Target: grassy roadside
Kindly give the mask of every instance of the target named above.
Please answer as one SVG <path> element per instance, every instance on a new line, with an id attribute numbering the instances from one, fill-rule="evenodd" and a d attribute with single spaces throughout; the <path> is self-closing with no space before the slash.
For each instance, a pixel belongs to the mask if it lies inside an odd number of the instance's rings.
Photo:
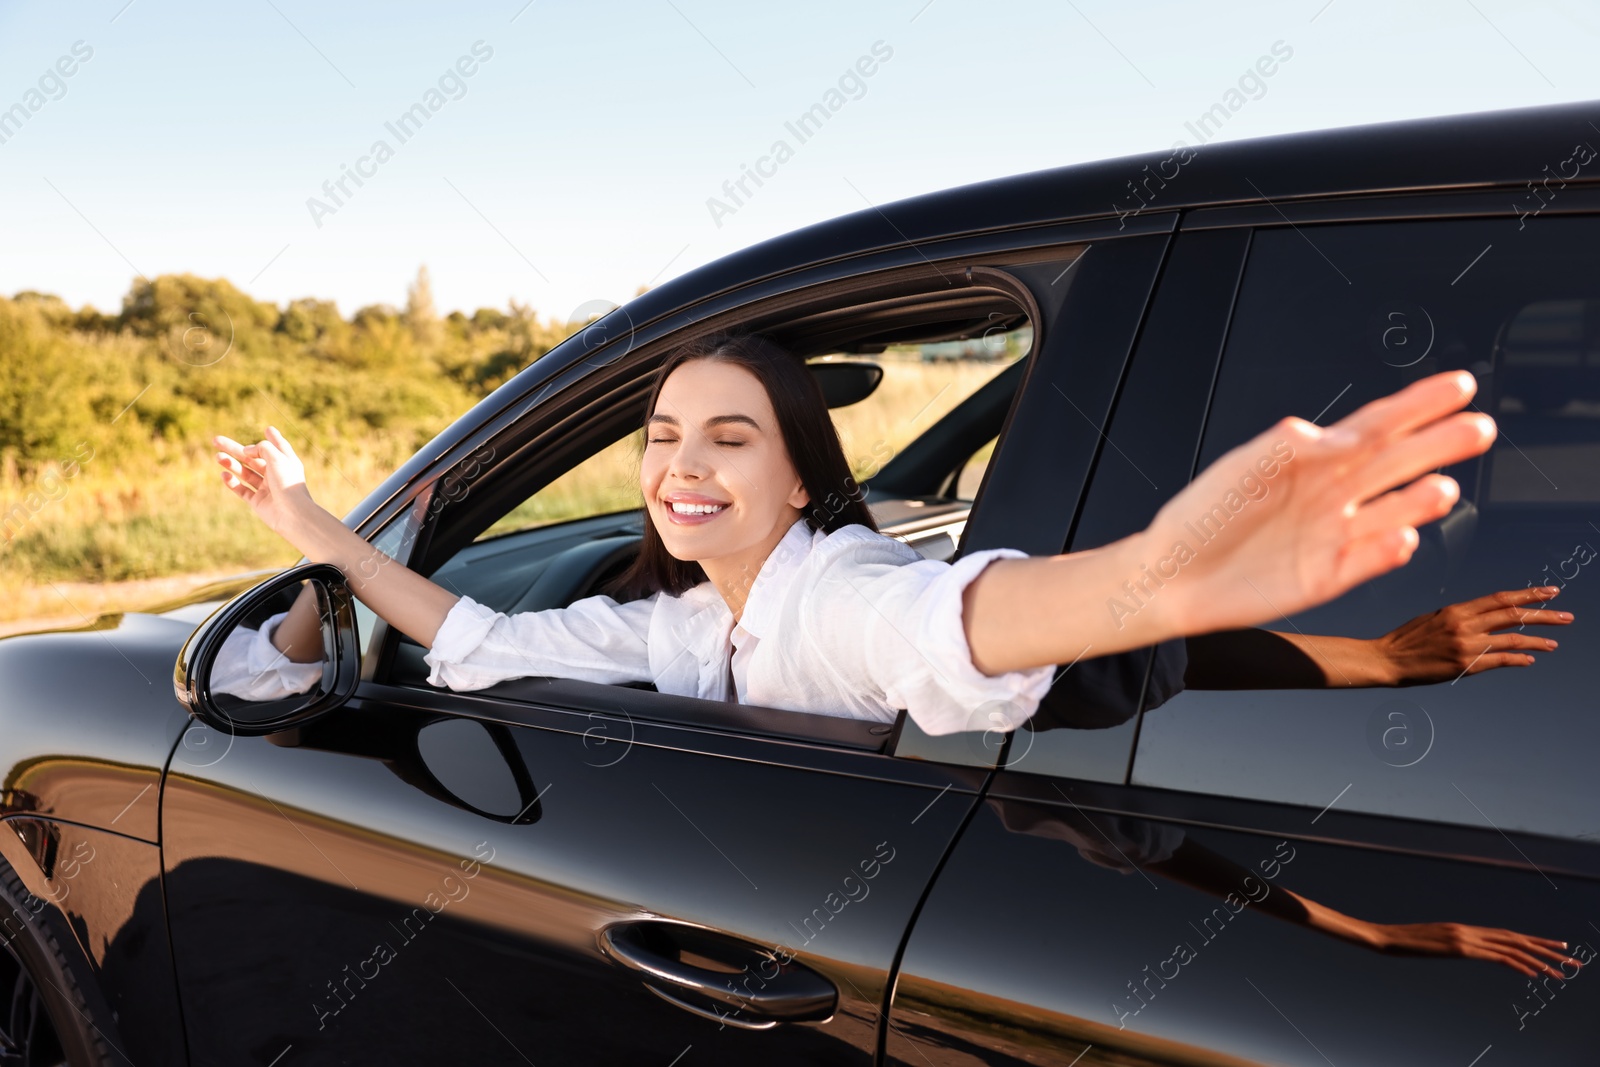
<path id="1" fill-rule="evenodd" d="M 6 515 L 6 538 L 0 540 L 0 634 L 28 629 L 30 624 L 61 621 L 73 624 L 100 612 L 134 609 L 178 594 L 216 578 L 251 570 L 292 565 L 301 553 L 269 530 L 224 486 L 210 449 L 197 446 L 144 470 L 97 467 L 93 460 L 78 465 L 75 473 L 23 481 L 10 467 L 0 467 L 0 514 Z M 309 483 L 320 504 L 343 516 L 405 459 L 377 446 L 342 448 L 335 454 L 299 441 Z"/>
<path id="2" fill-rule="evenodd" d="M 205 435 L 182 448 L 160 446 L 149 468 L 129 469 L 93 459 L 26 480 L 9 464 L 0 464 L 0 515 L 6 518 L 4 538 L 0 538 L 0 636 L 46 625 L 76 625 L 100 612 L 139 609 L 229 574 L 292 565 L 301 553 L 269 530 L 223 484 Z M 868 479 L 892 456 L 1000 370 L 998 365 L 973 362 L 928 363 L 880 357 L 886 378 L 869 401 L 833 412 L 855 477 Z M 488 534 L 637 504 L 637 433 L 607 449 L 506 515 Z M 409 456 L 397 443 L 374 441 L 347 443 L 319 442 L 280 423 L 302 456 L 313 496 L 333 514 L 344 515 Z"/>

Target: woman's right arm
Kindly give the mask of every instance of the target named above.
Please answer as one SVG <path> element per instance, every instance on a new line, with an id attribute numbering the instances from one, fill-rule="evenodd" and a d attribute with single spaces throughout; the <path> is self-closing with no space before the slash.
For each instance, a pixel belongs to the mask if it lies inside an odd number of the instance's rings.
<path id="1" fill-rule="evenodd" d="M 426 649 L 430 683 L 460 690 L 480 689 L 503 679 L 531 676 L 564 677 L 606 683 L 653 681 L 649 639 L 657 597 L 621 604 L 606 596 L 586 597 L 564 608 L 504 614 L 445 589 L 373 547 L 312 500 L 305 486 L 303 469 L 290 444 L 271 426 L 266 441 L 245 447 L 224 437 L 215 438 L 227 486 L 250 503 L 260 518 L 314 562 L 335 564 L 344 575 L 349 589 L 378 615 Z M 273 644 L 292 660 L 288 646 L 317 650 L 311 659 L 320 659 L 320 625 L 313 597 L 303 593 L 273 632 Z M 667 626 L 659 634 L 663 647 L 682 642 L 684 635 Z"/>
<path id="2" fill-rule="evenodd" d="M 286 615 L 273 630 L 270 643 L 292 662 L 312 662 L 322 659 L 321 620 L 312 586 L 307 584 L 302 589 Z"/>
<path id="3" fill-rule="evenodd" d="M 303 465 L 289 443 L 274 427 L 269 427 L 267 440 L 247 447 L 223 436 L 214 437 L 225 485 L 249 504 L 260 518 L 313 562 L 334 564 L 341 570 L 351 591 L 378 615 L 425 648 L 432 647 L 437 630 L 460 597 L 402 565 L 369 544 L 313 500 L 305 484 Z M 314 606 L 302 595 L 278 629 L 286 642 L 298 642 L 304 627 L 319 625 Z M 275 640 L 278 649 L 288 650 Z M 320 647 L 319 640 L 308 647 Z"/>

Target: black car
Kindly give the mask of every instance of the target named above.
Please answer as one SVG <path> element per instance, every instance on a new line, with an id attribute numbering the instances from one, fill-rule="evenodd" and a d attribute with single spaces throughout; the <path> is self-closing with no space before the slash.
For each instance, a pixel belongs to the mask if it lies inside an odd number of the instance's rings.
<path id="1" fill-rule="evenodd" d="M 765 1064 L 1557 1065 L 1595 1062 L 1600 979 L 1574 967 L 1530 978 L 1495 958 L 1408 958 L 1371 931 L 1424 922 L 1510 930 L 1564 942 L 1584 961 L 1600 941 L 1600 738 L 1589 632 L 1600 611 L 1600 293 L 1600 103 L 1420 120 L 1219 144 L 1026 174 L 871 208 L 755 246 L 644 293 L 538 359 L 425 446 L 345 519 L 376 551 L 505 613 L 563 606 L 594 593 L 633 558 L 644 520 L 625 473 L 654 368 L 680 342 L 729 327 L 760 332 L 810 360 L 839 419 L 879 526 L 936 559 L 1002 546 L 1042 555 L 1098 546 L 1133 532 L 1213 458 L 1289 413 L 1325 424 L 1430 372 L 1468 368 L 1501 432 L 1489 453 L 1450 469 L 1463 495 L 1405 566 L 1275 629 L 1372 640 L 1412 618 L 1498 591 L 1552 585 L 1576 620 L 1533 667 L 1476 671 L 1428 686 L 1300 685 L 1304 668 L 1266 628 L 1248 656 L 1223 665 L 1197 640 L 1067 663 L 1027 729 L 928 736 L 902 717 L 894 726 L 553 678 L 520 678 L 468 693 L 428 686 L 422 649 L 352 599 L 337 568 L 313 563 L 209 587 L 182 602 L 0 641 L 6 928 L 0 1064 Z M 251 704 L 209 691 L 208 670 L 228 632 L 257 625 L 309 588 L 322 604 L 326 660 L 322 681 L 300 696 Z M 965 341 L 980 354 L 924 361 L 921 347 Z M 609 477 L 618 493 L 602 507 L 571 487 Z"/>

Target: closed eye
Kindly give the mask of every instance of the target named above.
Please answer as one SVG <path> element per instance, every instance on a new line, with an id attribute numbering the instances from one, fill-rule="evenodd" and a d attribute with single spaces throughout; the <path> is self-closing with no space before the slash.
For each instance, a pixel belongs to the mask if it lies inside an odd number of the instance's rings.
<path id="1" fill-rule="evenodd" d="M 718 442 L 716 444 L 732 447 L 744 447 L 746 442 L 740 441 L 727 440 Z M 650 438 L 647 443 L 674 443 L 676 439 L 664 438 Z"/>

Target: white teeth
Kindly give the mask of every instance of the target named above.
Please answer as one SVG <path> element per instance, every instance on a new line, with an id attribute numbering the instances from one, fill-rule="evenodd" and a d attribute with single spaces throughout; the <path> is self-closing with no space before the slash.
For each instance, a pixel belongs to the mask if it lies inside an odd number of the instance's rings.
<path id="1" fill-rule="evenodd" d="M 670 506 L 675 513 L 684 514 L 711 514 L 724 509 L 725 505 L 708 505 L 688 504 L 673 502 Z"/>

